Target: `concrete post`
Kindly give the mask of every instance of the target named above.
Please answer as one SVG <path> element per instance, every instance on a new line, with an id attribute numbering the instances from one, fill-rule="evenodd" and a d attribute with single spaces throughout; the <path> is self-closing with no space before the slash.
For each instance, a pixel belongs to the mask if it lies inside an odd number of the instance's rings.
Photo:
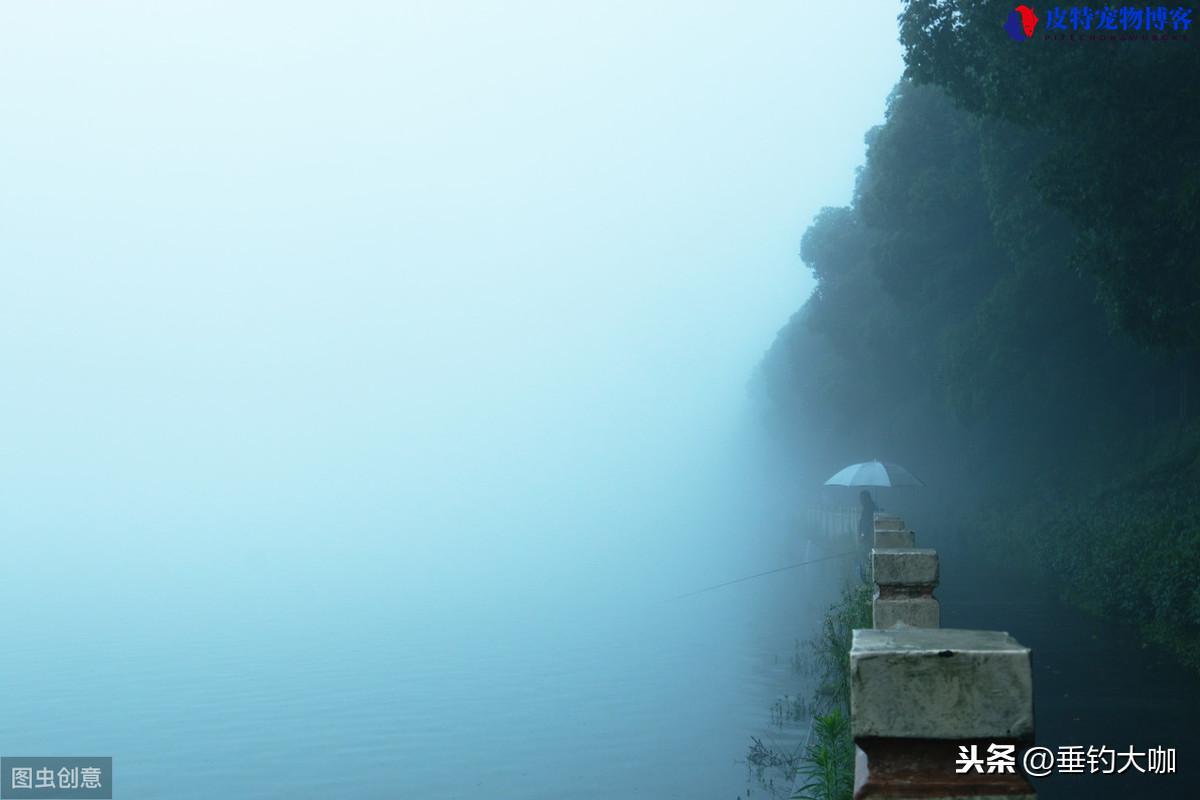
<path id="1" fill-rule="evenodd" d="M 874 513 L 874 528 L 876 532 L 886 530 L 904 530 L 905 526 L 904 521 L 897 516 L 879 512 Z"/>
<path id="2" fill-rule="evenodd" d="M 881 548 L 908 547 L 915 547 L 915 533 L 907 528 L 903 520 L 897 516 L 876 512 L 874 516 L 873 526 L 874 530 L 874 546 Z"/>
<path id="3" fill-rule="evenodd" d="M 882 530 L 876 529 L 874 536 L 874 547 L 883 549 L 898 548 L 912 548 L 916 546 L 915 539 L 915 532 L 911 530 Z"/>
<path id="4" fill-rule="evenodd" d="M 851 729 L 856 745 L 855 800 L 886 797 L 890 800 L 989 798 L 996 800 L 1035 800 L 1036 795 L 1021 767 L 1022 750 L 1032 742 L 1034 732 L 1031 651 L 1003 632 L 948 629 L 899 628 L 887 630 L 854 630 L 850 657 L 851 679 Z M 981 767 L 958 772 L 968 755 L 978 758 Z"/>
<path id="5" fill-rule="evenodd" d="M 908 548 L 874 549 L 871 554 L 872 568 L 876 590 L 873 601 L 873 627 L 877 629 L 891 628 L 899 624 L 924 628 L 937 628 L 940 624 L 940 606 L 932 594 L 939 580 L 939 565 L 937 551 L 930 549 Z"/>

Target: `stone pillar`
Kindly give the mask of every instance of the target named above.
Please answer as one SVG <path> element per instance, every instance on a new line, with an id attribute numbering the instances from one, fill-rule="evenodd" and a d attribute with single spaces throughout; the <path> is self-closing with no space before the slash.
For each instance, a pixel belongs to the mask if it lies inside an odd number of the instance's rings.
<path id="1" fill-rule="evenodd" d="M 855 799 L 886 798 L 893 800 L 988 798 L 995 800 L 1035 800 L 1036 794 L 1021 768 L 1023 751 L 1034 739 L 1031 652 L 1004 632 L 945 629 L 898 628 L 887 630 L 854 630 L 850 657 L 851 679 L 851 730 L 856 744 Z M 967 756 L 980 761 L 980 768 L 958 772 Z"/>
<path id="2" fill-rule="evenodd" d="M 907 528 L 903 519 L 893 515 L 878 513 L 874 514 L 874 546 L 880 548 L 915 547 L 915 533 Z"/>
<path id="3" fill-rule="evenodd" d="M 903 520 L 897 516 L 884 513 L 876 512 L 874 515 L 874 530 L 877 532 L 881 531 L 902 530 L 906 528 Z"/>
<path id="4" fill-rule="evenodd" d="M 876 529 L 874 535 L 874 547 L 883 549 L 900 548 L 916 548 L 915 537 L 915 532 L 911 530 L 882 530 Z"/>
<path id="5" fill-rule="evenodd" d="M 877 629 L 891 628 L 899 624 L 924 628 L 937 628 L 940 624 L 940 606 L 932 594 L 940 576 L 937 552 L 931 549 L 908 548 L 872 549 L 872 572 L 876 590 L 873 601 L 873 627 Z"/>

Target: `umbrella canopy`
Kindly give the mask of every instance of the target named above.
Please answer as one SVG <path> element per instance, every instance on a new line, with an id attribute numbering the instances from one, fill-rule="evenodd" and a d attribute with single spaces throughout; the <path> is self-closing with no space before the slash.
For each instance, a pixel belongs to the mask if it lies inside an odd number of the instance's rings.
<path id="1" fill-rule="evenodd" d="M 825 482 L 825 485 L 883 487 L 902 486 L 925 486 L 923 482 L 906 469 L 896 464 L 874 460 L 848 466 L 838 472 Z"/>

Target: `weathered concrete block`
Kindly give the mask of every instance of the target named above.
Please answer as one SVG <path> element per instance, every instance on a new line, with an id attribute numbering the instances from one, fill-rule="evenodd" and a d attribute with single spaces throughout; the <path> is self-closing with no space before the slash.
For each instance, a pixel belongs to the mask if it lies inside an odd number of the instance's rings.
<path id="1" fill-rule="evenodd" d="M 916 548 L 915 537 L 915 532 L 910 530 L 892 531 L 894 530 L 876 530 L 874 537 L 874 547 L 881 549 L 912 548 Z"/>
<path id="2" fill-rule="evenodd" d="M 877 629 L 891 628 L 900 625 L 922 628 L 940 628 L 940 602 L 931 596 L 905 597 L 888 598 L 876 596 L 873 600 L 872 611 L 873 627 Z"/>
<path id="3" fill-rule="evenodd" d="M 873 521 L 874 531 L 889 530 L 905 530 L 906 526 L 903 520 L 897 516 L 875 512 Z"/>
<path id="4" fill-rule="evenodd" d="M 854 738 L 879 737 L 935 739 L 1030 739 L 1034 733 L 1030 650 L 1002 631 L 907 628 L 854 630 L 851 652 L 851 725 Z"/>
<path id="5" fill-rule="evenodd" d="M 937 584 L 939 575 L 939 567 L 937 551 L 932 549 L 908 548 L 899 549 L 873 549 L 872 554 L 872 567 L 875 583 L 882 587 L 890 585 L 909 586 L 933 586 Z"/>

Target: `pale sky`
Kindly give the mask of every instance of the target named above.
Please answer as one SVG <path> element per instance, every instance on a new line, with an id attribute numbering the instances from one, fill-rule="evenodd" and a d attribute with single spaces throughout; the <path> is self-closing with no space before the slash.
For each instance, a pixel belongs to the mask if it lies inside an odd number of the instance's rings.
<path id="1" fill-rule="evenodd" d="M 357 509 L 396 519 L 395 503 L 438 524 L 473 502 L 495 508 L 576 491 L 721 429 L 743 397 L 745 381 L 775 334 L 812 288 L 798 254 L 801 235 L 818 208 L 848 201 L 866 129 L 882 120 L 885 97 L 903 67 L 894 29 L 899 3 L 657 3 L 27 2 L 0 6 L 0 95 L 5 123 L 0 128 L 0 363 L 6 387 L 0 399 L 0 518 L 11 531 L 40 531 L 41 541 L 75 543 L 116 530 L 158 538 L 164 525 L 207 527 Z"/>

